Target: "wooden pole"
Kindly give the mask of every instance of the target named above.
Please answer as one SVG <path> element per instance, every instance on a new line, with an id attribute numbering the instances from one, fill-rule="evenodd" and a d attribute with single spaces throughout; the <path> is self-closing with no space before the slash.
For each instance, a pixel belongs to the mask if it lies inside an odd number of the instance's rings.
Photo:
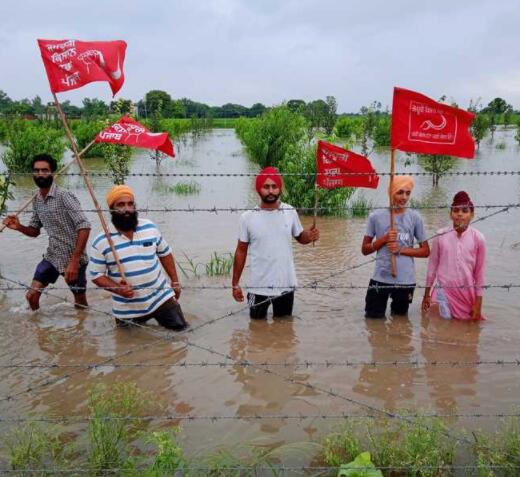
<path id="1" fill-rule="evenodd" d="M 63 111 L 55 93 L 53 92 L 55 103 L 57 109 L 65 129 L 66 133 L 71 145 L 75 158 L 92 200 L 108 242 L 112 252 L 119 272 L 123 281 L 126 281 L 126 277 L 122 265 L 118 256 L 107 225 L 96 197 L 90 179 L 79 154 L 74 140 Z"/>
<path id="2" fill-rule="evenodd" d="M 389 192 L 390 218 L 390 230 L 394 230 L 395 220 L 394 216 L 395 214 L 392 198 L 392 192 L 394 176 L 395 168 L 395 150 L 393 147 L 391 150 L 390 179 Z M 392 253 L 391 258 L 391 273 L 394 278 L 397 277 L 397 268 L 396 255 Z"/>
<path id="3" fill-rule="evenodd" d="M 24 203 L 13 215 L 16 217 L 20 215 L 32 202 L 37 196 L 38 192 L 36 192 L 33 196 Z M 65 172 L 74 162 L 73 160 L 60 168 L 54 175 L 54 178 Z M 93 140 L 78 153 L 80 157 L 96 142 Z M 3 223 L 0 227 L 0 233 L 7 227 Z"/>
<path id="4" fill-rule="evenodd" d="M 317 227 L 316 226 L 319 201 L 319 189 L 317 184 L 315 181 L 315 198 L 313 216 L 313 228 Z M 315 245 L 315 241 L 313 241 L 313 248 Z"/>

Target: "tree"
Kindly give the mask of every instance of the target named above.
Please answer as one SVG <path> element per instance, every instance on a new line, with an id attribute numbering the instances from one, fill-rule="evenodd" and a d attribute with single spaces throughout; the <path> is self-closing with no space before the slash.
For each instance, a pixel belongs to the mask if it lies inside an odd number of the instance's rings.
<path id="1" fill-rule="evenodd" d="M 505 127 L 507 128 L 510 123 L 511 125 L 511 121 L 513 116 L 513 111 L 514 113 L 512 106 L 509 106 L 506 110 L 503 115 L 503 122 Z"/>
<path id="2" fill-rule="evenodd" d="M 259 103 L 255 103 L 249 110 L 249 112 L 248 116 L 252 117 L 256 117 L 261 115 L 265 113 L 267 109 L 263 104 Z"/>
<path id="3" fill-rule="evenodd" d="M 503 99 L 499 97 L 498 97 L 489 102 L 487 107 L 485 108 L 485 112 L 493 113 L 498 116 L 499 115 L 503 114 L 507 109 L 512 109 L 511 105 L 510 105 Z"/>
<path id="4" fill-rule="evenodd" d="M 287 107 L 288 107 L 290 111 L 294 112 L 303 113 L 305 109 L 306 104 L 304 100 L 298 99 L 292 99 L 287 102 Z"/>
<path id="5" fill-rule="evenodd" d="M 161 90 L 152 90 L 146 93 L 144 100 L 146 110 L 145 117 L 151 116 L 151 115 L 159 110 L 164 117 L 170 117 L 168 113 L 170 112 L 171 108 L 171 104 L 172 100 L 170 95 L 166 92 Z"/>
<path id="6" fill-rule="evenodd" d="M 107 116 L 109 111 L 109 106 L 103 101 L 96 98 L 84 98 L 82 102 L 83 108 L 82 116 L 87 119 L 95 119 Z"/>
<path id="7" fill-rule="evenodd" d="M 481 140 L 484 138 L 490 126 L 490 122 L 488 116 L 484 113 L 478 113 L 475 117 L 471 126 L 471 131 L 477 145 L 477 149 L 479 149 Z"/>
<path id="8" fill-rule="evenodd" d="M 9 97 L 4 91 L 0 90 L 0 114 L 5 114 L 9 111 L 11 107 L 12 101 Z"/>
<path id="9" fill-rule="evenodd" d="M 327 108 L 326 113 L 324 117 L 324 123 L 323 125 L 325 129 L 326 134 L 328 135 L 332 134 L 332 132 L 336 123 L 337 117 L 337 102 L 334 96 L 326 96 L 326 102 Z"/>
<path id="10" fill-rule="evenodd" d="M 307 103 L 304 113 L 305 118 L 306 117 L 309 122 L 311 127 L 318 129 L 324 127 L 325 119 L 328 113 L 329 108 L 326 102 L 320 99 Z"/>
<path id="11" fill-rule="evenodd" d="M 134 109 L 132 100 L 120 98 L 116 101 L 112 101 L 110 104 L 110 110 L 114 113 L 121 115 L 127 115 L 132 114 Z"/>
<path id="12" fill-rule="evenodd" d="M 39 118 L 42 118 L 45 112 L 45 107 L 42 102 L 41 97 L 38 95 L 33 98 L 31 102 L 31 106 L 33 110 L 33 114 Z"/>
<path id="13" fill-rule="evenodd" d="M 432 184 L 434 187 L 438 186 L 440 178 L 448 172 L 454 167 L 456 159 L 450 156 L 442 155 L 419 155 L 418 158 L 419 163 L 425 171 L 432 173 Z"/>

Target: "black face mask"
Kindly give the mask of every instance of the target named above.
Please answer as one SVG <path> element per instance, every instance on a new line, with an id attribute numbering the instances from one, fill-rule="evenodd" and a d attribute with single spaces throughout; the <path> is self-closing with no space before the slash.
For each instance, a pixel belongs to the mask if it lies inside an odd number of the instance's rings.
<path id="1" fill-rule="evenodd" d="M 121 213 L 113 211 L 111 213 L 111 218 L 112 222 L 116 229 L 124 232 L 133 231 L 137 228 L 138 222 L 138 211 Z"/>
<path id="2" fill-rule="evenodd" d="M 53 182 L 53 175 L 49 175 L 44 177 L 42 176 L 33 176 L 33 179 L 36 185 L 40 188 L 45 189 L 50 188 Z"/>

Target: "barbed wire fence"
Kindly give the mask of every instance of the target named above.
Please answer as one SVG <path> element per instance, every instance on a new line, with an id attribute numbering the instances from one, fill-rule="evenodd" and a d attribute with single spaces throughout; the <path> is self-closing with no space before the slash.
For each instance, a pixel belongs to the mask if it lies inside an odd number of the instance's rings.
<path id="1" fill-rule="evenodd" d="M 507 413 L 487 414 L 483 413 L 455 414 L 401 414 L 382 409 L 325 387 L 282 375 L 276 368 L 346 367 L 363 366 L 409 367 L 444 366 L 454 367 L 495 366 L 520 366 L 520 361 L 516 359 L 470 361 L 367 361 L 308 361 L 297 363 L 283 362 L 263 363 L 237 359 L 230 355 L 192 341 L 187 337 L 202 328 L 238 314 L 247 309 L 247 305 L 237 310 L 207 321 L 180 333 L 165 332 L 141 325 L 135 325 L 159 337 L 151 342 L 134 346 L 124 352 L 92 364 L 85 363 L 75 365 L 35 364 L 25 363 L 0 366 L 3 369 L 24 369 L 28 368 L 71 369 L 65 374 L 0 398 L 0 401 L 10 401 L 19 396 L 65 380 L 79 373 L 108 366 L 115 368 L 182 367 L 224 367 L 237 366 L 256 369 L 289 383 L 300 386 L 367 410 L 371 414 L 357 415 L 345 413 L 330 414 L 222 415 L 175 414 L 158 416 L 122 416 L 118 419 L 138 420 L 192 421 L 249 420 L 274 419 L 291 420 L 316 419 L 347 419 L 364 418 L 371 419 L 381 416 L 404 421 L 411 424 L 419 417 L 468 418 L 485 418 L 520 417 L 518 413 Z M 221 360 L 216 362 L 146 363 L 120 364 L 113 361 L 137 352 L 164 340 L 176 342 L 207 353 Z M 378 258 L 373 258 L 326 275 L 296 289 L 367 289 L 367 286 L 319 284 L 345 273 L 375 262 Z M 85 422 L 92 418 L 87 416 L 29 417 L 14 417 L 0 416 L 0 422 L 20 423 L 25 422 Z M 255 209 L 247 208 L 189 208 L 147 208 L 139 210 L 146 212 L 236 212 Z M 247 177 L 257 175 L 248 173 L 208 174 L 133 173 L 129 176 L 212 177 Z M 479 222 L 519 207 L 520 204 L 490 204 L 476 206 L 485 209 L 500 209 L 473 222 Z M 457 176 L 500 175 L 520 175 L 520 171 L 485 171 L 481 172 L 458 172 L 445 174 Z M 17 285 L 0 287 L 3 291 L 26 290 L 31 288 L 18 281 L 0 274 L 1 279 Z M 92 469 L 40 469 L 42 473 L 88 473 Z M 333 467 L 296 467 L 280 466 L 280 469 L 307 471 L 311 469 L 327 471 L 337 469 Z M 481 288 L 497 288 L 508 290 L 518 288 L 519 284 L 492 284 L 484 284 Z M 223 285 L 211 286 L 204 285 L 183 287 L 189 289 L 227 289 L 232 287 Z M 448 431 L 449 438 L 468 443 L 468 438 Z M 444 466 L 448 469 L 475 469 L 483 466 Z M 71 304 L 67 300 L 44 289 L 43 293 Z M 106 311 L 88 307 L 91 311 L 109 316 L 113 316 Z M 434 209 L 449 208 L 449 205 L 416 207 Z M 110 174 L 91 172 L 93 176 L 110 176 Z M 387 470 L 407 469 L 407 467 L 388 467 Z M 407 173 L 407 175 L 430 175 L 430 173 Z M 11 473 L 12 469 L 0 469 L 0 473 Z M 116 474 L 120 469 L 104 469 Z M 115 416 L 101 416 L 112 420 Z M 484 466 L 490 469 L 501 466 Z M 513 460 L 518 461 L 518 457 L 510 456 Z M 429 240 L 442 234 L 434 234 Z M 57 290 L 67 287 L 53 287 Z M 84 209 L 86 213 L 94 209 Z M 416 288 L 425 288 L 421 284 Z M 80 174 L 67 173 L 71 176 Z M 375 209 L 388 207 L 371 207 Z M 28 473 L 36 471 L 32 468 Z"/>

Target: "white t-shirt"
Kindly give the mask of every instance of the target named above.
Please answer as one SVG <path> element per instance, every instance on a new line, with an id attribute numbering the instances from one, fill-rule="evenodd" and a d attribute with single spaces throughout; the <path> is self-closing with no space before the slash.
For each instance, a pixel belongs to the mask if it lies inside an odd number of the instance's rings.
<path id="1" fill-rule="evenodd" d="M 276 209 L 266 209 L 256 208 L 255 210 L 247 211 L 241 215 L 239 225 L 239 241 L 249 243 L 248 252 L 250 267 L 249 278 L 245 285 L 248 291 L 255 294 L 267 296 L 277 296 L 286 291 L 291 291 L 297 284 L 293 257 L 292 238 L 297 237 L 302 233 L 303 229 L 296 211 L 292 206 L 280 202 L 280 207 Z"/>

